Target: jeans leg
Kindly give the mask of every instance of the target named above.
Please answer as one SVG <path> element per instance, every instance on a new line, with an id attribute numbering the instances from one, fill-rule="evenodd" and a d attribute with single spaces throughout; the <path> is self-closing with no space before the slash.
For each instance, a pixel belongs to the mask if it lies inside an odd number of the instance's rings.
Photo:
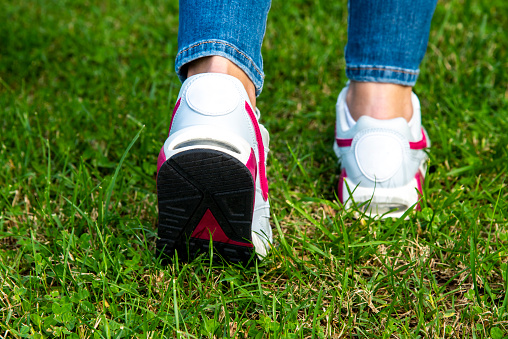
<path id="1" fill-rule="evenodd" d="M 427 46 L 431 21 L 437 0 L 349 0 L 348 42 L 345 50 L 346 59 L 346 74 L 348 78 L 355 81 L 370 82 L 382 82 L 413 86 L 419 74 L 419 66 L 424 56 Z"/>
<path id="2" fill-rule="evenodd" d="M 261 91 L 264 79 L 263 66 L 261 51 L 261 47 L 266 27 L 266 21 L 271 2 L 267 0 L 180 0 L 178 46 L 175 68 L 180 79 L 184 81 L 187 74 L 186 64 L 198 58 L 215 55 L 225 57 L 241 68 L 249 77 L 255 85 L 257 96 Z"/>

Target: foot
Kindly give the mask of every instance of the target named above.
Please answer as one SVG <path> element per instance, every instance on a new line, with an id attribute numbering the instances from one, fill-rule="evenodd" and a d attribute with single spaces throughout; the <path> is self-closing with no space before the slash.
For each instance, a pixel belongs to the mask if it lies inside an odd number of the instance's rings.
<path id="1" fill-rule="evenodd" d="M 214 260 L 221 258 L 231 262 L 248 263 L 256 252 L 261 258 L 266 255 L 272 241 L 272 233 L 269 221 L 268 187 L 265 170 L 269 139 L 267 130 L 258 123 L 259 111 L 253 109 L 242 83 L 234 77 L 217 73 L 205 73 L 189 77 L 182 86 L 173 114 L 169 134 L 159 155 L 158 164 L 157 186 L 159 219 L 157 250 L 172 258 L 176 251 L 179 259 L 188 260 L 203 253 L 209 253 L 212 244 Z"/>
<path id="2" fill-rule="evenodd" d="M 341 174 L 339 179 L 338 192 L 339 198 L 346 208 L 356 206 L 362 211 L 371 216 L 388 217 L 400 217 L 410 208 L 414 205 L 419 209 L 418 202 L 422 195 L 422 190 L 428 157 L 426 151 L 430 146 L 430 141 L 425 130 L 421 125 L 421 116 L 419 100 L 416 95 L 412 92 L 412 102 L 413 110 L 412 117 L 409 122 L 402 117 L 385 120 L 381 120 L 366 116 L 362 116 L 356 121 L 350 116 L 346 101 L 348 86 L 339 95 L 336 107 L 337 116 L 336 121 L 336 141 L 334 145 L 334 150 L 338 157 L 341 165 Z"/>

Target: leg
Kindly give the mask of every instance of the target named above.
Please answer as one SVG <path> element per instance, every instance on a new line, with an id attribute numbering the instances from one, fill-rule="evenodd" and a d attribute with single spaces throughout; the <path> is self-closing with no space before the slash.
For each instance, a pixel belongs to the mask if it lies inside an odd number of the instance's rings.
<path id="1" fill-rule="evenodd" d="M 347 94 L 346 101 L 353 119 L 356 121 L 363 115 L 369 116 L 378 119 L 390 119 L 402 117 L 409 122 L 413 114 L 413 109 L 411 101 L 411 97 L 412 87 L 390 83 L 368 82 L 363 82 L 351 81 Z"/>
<path id="2" fill-rule="evenodd" d="M 255 254 L 262 256 L 266 255 L 272 240 L 269 218 L 268 187 L 265 170 L 268 145 L 268 132 L 258 121 L 260 112 L 255 109 L 255 96 L 261 92 L 263 81 L 262 62 L 260 50 L 270 1 L 238 0 L 200 1 L 180 0 L 179 50 L 176 60 L 176 70 L 183 83 L 173 112 L 169 135 L 160 152 L 158 162 L 157 188 L 159 212 L 159 222 L 157 250 L 169 259 L 177 254 L 179 259 L 187 260 L 201 254 L 209 254 L 213 244 L 213 258 L 237 262 L 248 263 Z"/>
<path id="3" fill-rule="evenodd" d="M 435 5 L 435 0 L 391 0 L 387 1 L 361 0 L 350 0 L 348 39 L 346 50 L 346 73 L 351 83 L 340 94 L 337 104 L 336 141 L 334 148 L 341 162 L 342 171 L 339 181 L 339 197 L 346 207 L 357 204 L 368 214 L 386 217 L 400 217 L 412 206 L 416 205 L 421 197 L 427 157 L 425 150 L 430 144 L 425 131 L 421 126 L 420 104 L 412 89 L 419 72 L 418 68 L 426 49 L 431 19 Z"/>
<path id="4" fill-rule="evenodd" d="M 437 0 L 397 0 L 383 1 L 361 0 L 351 0 L 349 4 L 349 18 L 348 41 L 346 49 L 347 76 L 352 81 L 347 96 L 347 103 L 353 118 L 357 121 L 363 114 L 379 119 L 389 119 L 397 117 L 404 117 L 408 122 L 412 116 L 411 93 L 412 87 L 415 83 L 419 72 L 418 67 L 425 53 L 427 45 L 431 19 Z"/>
<path id="5" fill-rule="evenodd" d="M 264 79 L 263 64 L 261 53 L 261 47 L 266 27 L 266 22 L 271 0 L 242 0 L 230 1 L 226 0 L 212 1 L 180 0 L 180 19 L 178 41 L 179 48 L 175 66 L 177 73 L 182 81 L 198 70 L 193 67 L 199 67 L 199 72 L 207 72 L 207 62 L 214 61 L 215 63 L 218 59 L 212 58 L 207 61 L 195 61 L 201 58 L 212 56 L 220 56 L 225 58 L 243 71 L 255 87 L 255 95 L 259 95 L 262 89 Z M 217 71 L 221 73 L 228 72 L 222 67 L 218 67 Z M 234 70 L 233 76 L 238 75 L 238 70 Z"/>

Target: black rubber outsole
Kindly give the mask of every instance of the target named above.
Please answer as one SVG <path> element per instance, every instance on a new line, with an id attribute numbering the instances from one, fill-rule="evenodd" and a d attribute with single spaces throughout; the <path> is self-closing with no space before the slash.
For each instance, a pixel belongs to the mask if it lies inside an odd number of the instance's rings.
<path id="1" fill-rule="evenodd" d="M 238 160 L 227 153 L 209 149 L 193 149 L 176 154 L 166 161 L 159 170 L 157 180 L 157 187 L 159 218 L 157 250 L 165 262 L 173 260 L 177 252 L 178 260 L 189 261 L 202 254 L 212 253 L 214 262 L 225 260 L 232 263 L 249 264 L 255 257 L 255 251 L 252 245 L 251 230 L 255 185 L 251 174 L 247 167 Z M 203 217 L 209 209 L 227 238 L 236 244 L 219 241 L 212 236 L 213 241 L 191 237 Z"/>

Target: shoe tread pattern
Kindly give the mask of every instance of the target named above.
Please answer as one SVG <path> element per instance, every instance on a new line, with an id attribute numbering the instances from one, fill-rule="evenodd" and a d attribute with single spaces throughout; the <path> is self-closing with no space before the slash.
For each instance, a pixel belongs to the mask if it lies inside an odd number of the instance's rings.
<path id="1" fill-rule="evenodd" d="M 190 237 L 206 211 L 209 209 L 228 238 L 232 240 L 247 244 L 245 246 L 213 241 L 213 258 L 218 261 L 223 259 L 233 263 L 247 263 L 253 258 L 254 247 L 248 247 L 251 243 L 251 228 L 255 188 L 251 173 L 245 165 L 230 155 L 216 150 L 204 149 L 193 149 L 176 154 L 165 162 L 159 170 L 157 181 L 159 220 L 157 248 L 158 252 L 163 254 L 166 259 L 174 257 L 176 251 L 180 260 L 187 261 L 203 253 L 210 253 L 210 241 L 205 239 L 198 239 Z"/>

